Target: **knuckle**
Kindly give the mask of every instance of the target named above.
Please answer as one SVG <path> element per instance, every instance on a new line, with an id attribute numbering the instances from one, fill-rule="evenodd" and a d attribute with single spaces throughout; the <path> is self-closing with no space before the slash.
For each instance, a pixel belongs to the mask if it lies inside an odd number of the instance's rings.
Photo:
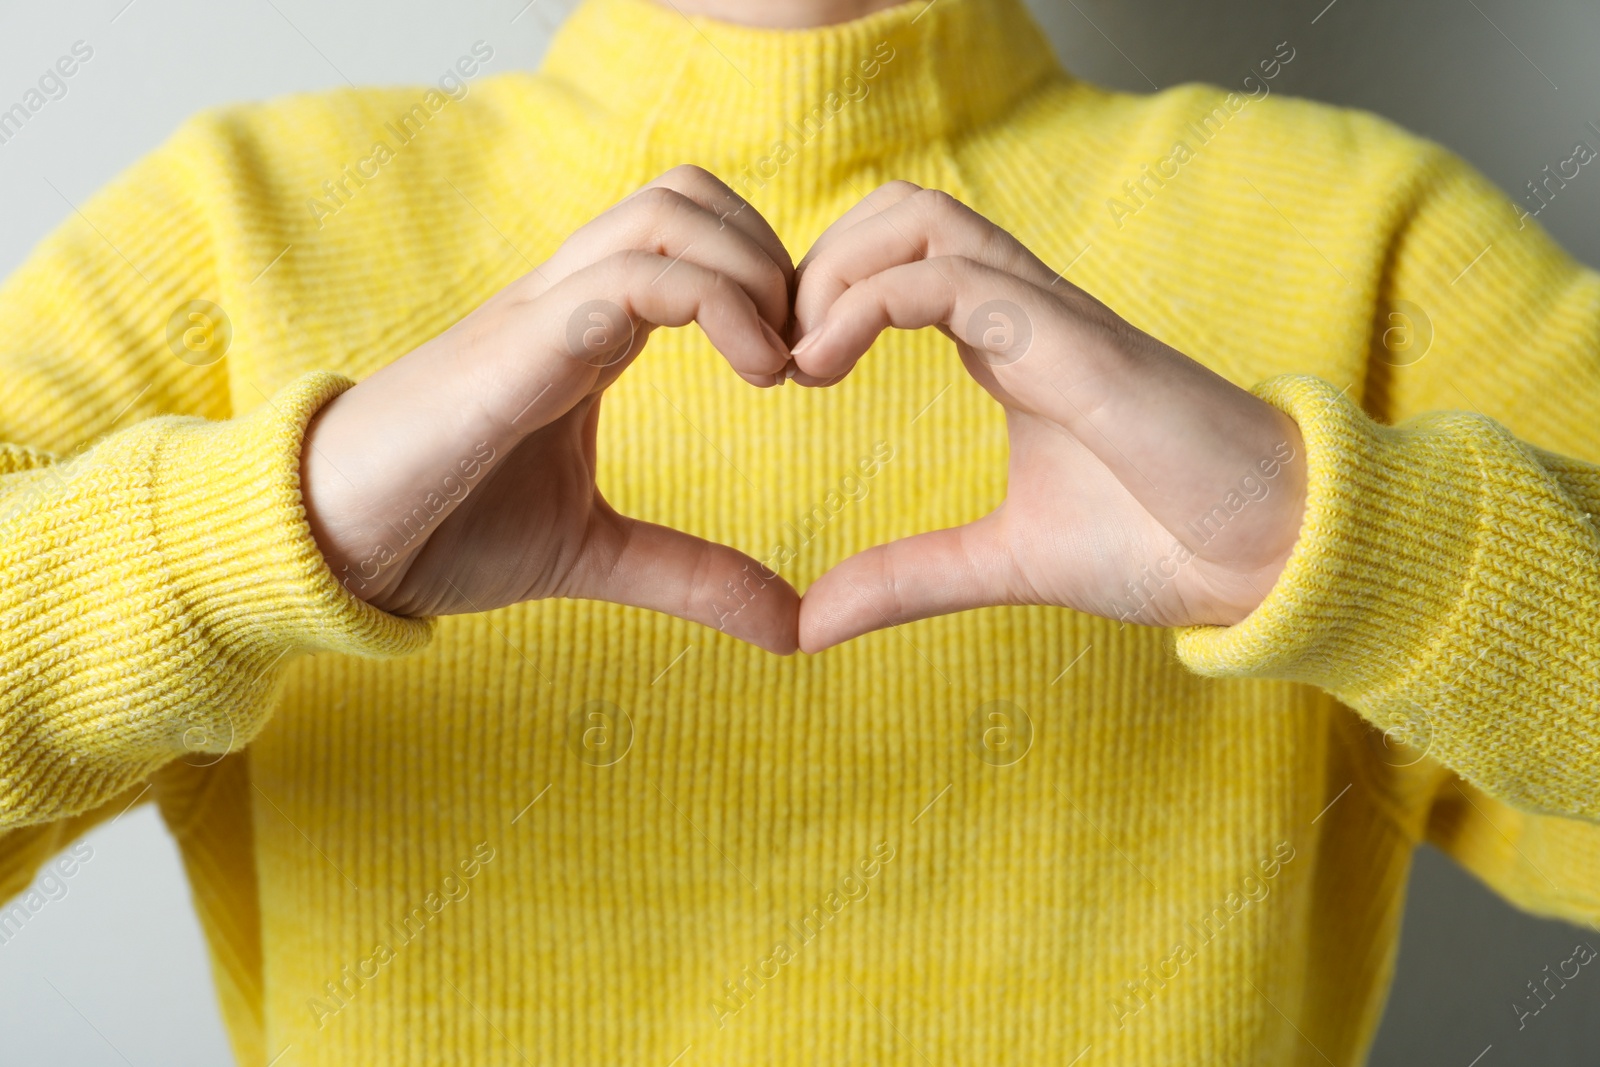
<path id="1" fill-rule="evenodd" d="M 895 552 L 886 546 L 879 546 L 875 552 L 875 588 L 879 594 L 878 611 L 890 620 L 899 621 L 904 613 L 905 604 L 902 592 L 902 581 L 896 565 Z"/>
<path id="2" fill-rule="evenodd" d="M 680 192 L 675 189 L 660 185 L 653 185 L 641 191 L 636 199 L 638 208 L 654 217 L 659 218 L 681 209 L 687 198 Z"/>
<path id="3" fill-rule="evenodd" d="M 940 216 L 956 213 L 965 206 L 945 190 L 924 188 L 913 194 L 921 209 L 931 215 Z"/>
<path id="4" fill-rule="evenodd" d="M 760 280 L 763 289 L 769 289 L 781 295 L 787 300 L 788 286 L 788 281 L 782 268 L 769 259 L 763 259 L 758 268 L 762 276 Z"/>
<path id="5" fill-rule="evenodd" d="M 644 272 L 653 267 L 658 257 L 654 253 L 635 248 L 630 248 L 613 252 L 602 261 L 612 277 L 619 279 L 629 279 Z"/>
<path id="6" fill-rule="evenodd" d="M 1017 244 L 1010 234 L 995 225 L 981 225 L 977 232 L 976 246 L 980 260 L 985 263 L 1005 263 L 1014 254 Z"/>
<path id="7" fill-rule="evenodd" d="M 694 610 L 694 603 L 700 591 L 714 588 L 718 560 L 716 550 L 709 543 L 696 546 L 693 560 L 689 568 L 689 579 L 681 588 L 676 613 L 682 615 L 688 614 Z"/>
<path id="8" fill-rule="evenodd" d="M 923 187 L 904 179 L 893 179 L 880 185 L 874 192 L 900 199 L 923 191 Z"/>
<path id="9" fill-rule="evenodd" d="M 707 289 L 719 300 L 731 299 L 736 300 L 742 299 L 748 303 L 748 296 L 742 288 L 726 275 L 720 272 L 707 270 L 704 282 Z"/>
<path id="10" fill-rule="evenodd" d="M 683 163 L 675 166 L 663 173 L 657 180 L 666 184 L 673 188 L 713 188 L 722 186 L 722 182 L 710 171 L 703 167 L 690 163 Z"/>

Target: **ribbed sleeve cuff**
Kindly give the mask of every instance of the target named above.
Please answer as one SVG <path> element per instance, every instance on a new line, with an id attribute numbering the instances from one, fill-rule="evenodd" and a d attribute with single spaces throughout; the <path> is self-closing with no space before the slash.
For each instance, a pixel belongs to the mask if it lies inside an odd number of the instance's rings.
<path id="1" fill-rule="evenodd" d="M 292 382 L 247 417 L 229 422 L 170 421 L 151 464 L 153 521 L 162 562 L 193 624 L 188 630 L 197 644 L 267 658 L 300 648 L 374 656 L 402 655 L 428 643 L 431 622 L 396 616 L 372 607 L 338 582 L 313 539 L 301 499 L 299 458 L 306 425 L 319 409 L 355 383 L 333 372 L 311 372 Z"/>
<path id="2" fill-rule="evenodd" d="M 1309 682 L 1350 693 L 1393 684 L 1416 668 L 1430 627 L 1436 632 L 1462 601 L 1463 586 L 1474 560 L 1484 484 L 1472 420 L 1456 419 L 1453 427 L 1394 429 L 1374 422 L 1326 382 L 1310 376 L 1288 375 L 1266 380 L 1252 391 L 1296 420 L 1304 441 L 1307 466 L 1306 503 L 1299 539 L 1278 581 L 1251 614 L 1233 626 L 1182 627 L 1175 638 L 1181 660 L 1199 673 L 1226 676 L 1253 675 Z"/>
<path id="3" fill-rule="evenodd" d="M 300 449 L 306 425 L 320 407 L 355 383 L 341 376 L 319 371 L 299 377 L 250 414 L 226 421 L 171 416 L 149 419 L 111 436 L 58 471 L 27 472 L 28 488 L 0 546 L 0 828 L 88 810 L 176 757 L 208 761 L 245 745 L 266 722 L 279 663 L 292 652 L 320 650 L 369 656 L 393 656 L 421 648 L 431 639 L 433 621 L 392 616 L 365 603 L 337 582 L 311 535 L 300 494 Z"/>
<path id="4" fill-rule="evenodd" d="M 1531 449 L 1490 419 L 1468 412 L 1431 412 L 1396 428 L 1378 424 L 1327 383 L 1313 377 L 1289 374 L 1264 381 L 1252 391 L 1296 419 L 1307 448 L 1307 499 L 1300 537 L 1281 576 L 1255 611 L 1232 627 L 1186 627 L 1174 633 L 1177 655 L 1190 668 L 1205 675 L 1261 677 L 1310 683 L 1329 691 L 1384 729 L 1394 729 L 1487 791 L 1532 810 L 1600 816 L 1600 793 L 1593 770 L 1600 750 L 1600 652 L 1596 530 Z"/>

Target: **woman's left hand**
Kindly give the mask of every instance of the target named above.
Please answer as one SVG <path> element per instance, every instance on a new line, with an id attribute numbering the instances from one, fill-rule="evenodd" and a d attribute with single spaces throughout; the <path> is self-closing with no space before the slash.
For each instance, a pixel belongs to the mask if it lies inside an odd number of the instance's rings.
<path id="1" fill-rule="evenodd" d="M 964 526 L 920 534 L 869 549 L 839 563 L 807 589 L 801 605 L 800 645 L 811 653 L 885 626 L 983 606 L 1044 603 L 1152 625 L 1233 624 L 1252 612 L 1278 578 L 1298 537 L 1305 499 L 1304 447 L 1296 423 L 1278 409 L 1141 331 L 1044 264 L 1011 235 L 945 193 L 891 181 L 850 210 L 824 233 L 798 266 L 793 355 L 799 384 L 826 385 L 847 374 L 883 329 L 937 326 L 955 341 L 965 368 L 1005 409 L 1010 448 L 1007 497 L 994 511 Z"/>

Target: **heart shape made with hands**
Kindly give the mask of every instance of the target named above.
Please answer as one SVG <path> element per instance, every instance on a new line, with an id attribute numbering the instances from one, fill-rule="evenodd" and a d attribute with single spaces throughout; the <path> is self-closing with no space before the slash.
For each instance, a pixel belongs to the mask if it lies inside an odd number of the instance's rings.
<path id="1" fill-rule="evenodd" d="M 786 373 L 798 384 L 825 387 L 845 378 L 883 330 L 936 327 L 953 341 L 967 371 L 1005 409 L 1010 445 L 1007 498 L 998 508 L 972 523 L 875 546 L 836 563 L 806 590 L 799 605 L 797 642 L 811 653 L 873 630 L 981 606 L 1051 604 L 1129 621 L 1162 625 L 1237 622 L 1258 604 L 1277 578 L 1297 538 L 1304 499 L 1303 447 L 1296 424 L 1279 410 L 1132 326 L 1049 267 L 1006 231 L 947 194 L 898 180 L 880 187 L 829 226 L 796 267 L 787 335 L 794 340 Z M 1252 513 L 1239 522 L 1231 506 L 1243 481 Z"/>
<path id="2" fill-rule="evenodd" d="M 551 257 L 448 329 L 328 402 L 308 425 L 301 458 L 307 521 L 335 576 L 374 606 L 403 615 L 447 615 L 554 597 L 610 601 L 675 614 L 781 654 L 817 651 L 882 627 L 988 605 L 1054 605 L 1156 626 L 1239 621 L 1262 600 L 1296 544 L 1304 498 L 1303 444 L 1293 419 L 1137 328 L 1051 269 L 1008 232 L 947 194 L 898 180 L 879 187 L 829 226 L 797 265 L 761 215 L 706 170 L 684 166 L 669 171 L 576 231 Z M 782 578 L 739 550 L 615 512 L 594 482 L 600 397 L 643 348 L 652 328 L 693 323 L 751 385 L 829 386 L 847 376 L 883 330 L 937 328 L 953 341 L 967 372 L 1005 411 L 1009 445 L 1006 500 L 976 521 L 871 547 L 836 563 L 801 596 Z M 464 455 L 454 485 L 439 492 L 439 455 Z M 756 593 L 730 614 L 728 588 Z"/>

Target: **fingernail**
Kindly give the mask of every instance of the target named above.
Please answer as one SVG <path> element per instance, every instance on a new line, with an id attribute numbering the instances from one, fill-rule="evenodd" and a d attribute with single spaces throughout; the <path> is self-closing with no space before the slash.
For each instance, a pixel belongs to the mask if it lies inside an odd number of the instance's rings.
<path id="1" fill-rule="evenodd" d="M 801 339 L 790 351 L 791 356 L 798 356 L 804 351 L 811 347 L 817 336 L 820 331 L 813 331 Z"/>
<path id="2" fill-rule="evenodd" d="M 760 319 L 760 325 L 771 347 L 777 352 L 787 357 L 790 353 L 780 336 L 766 320 Z"/>

